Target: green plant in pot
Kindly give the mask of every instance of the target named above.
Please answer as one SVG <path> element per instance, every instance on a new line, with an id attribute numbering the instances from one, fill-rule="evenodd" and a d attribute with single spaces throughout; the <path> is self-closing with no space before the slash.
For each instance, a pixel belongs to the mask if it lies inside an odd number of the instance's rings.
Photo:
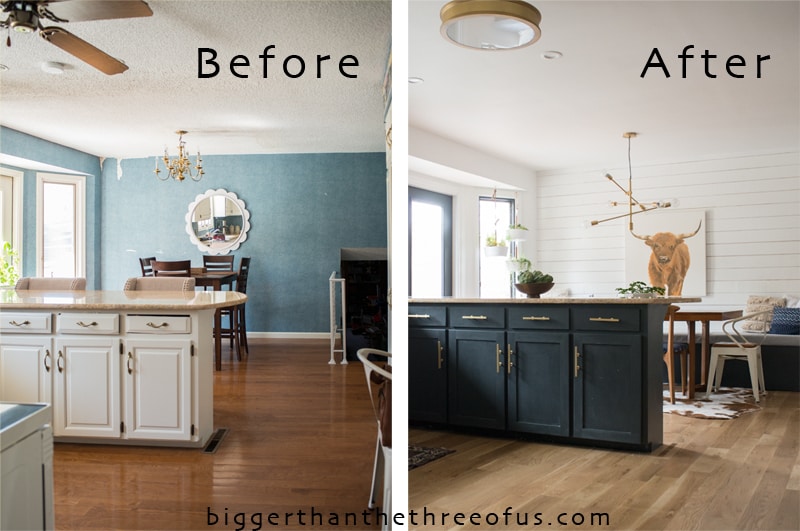
<path id="1" fill-rule="evenodd" d="M 527 258 L 521 257 L 510 258 L 506 263 L 509 272 L 516 273 L 523 272 L 529 270 L 532 264 Z"/>
<path id="2" fill-rule="evenodd" d="M 520 241 L 526 239 L 527 231 L 528 231 L 527 227 L 517 223 L 508 227 L 507 238 L 510 240 L 515 240 Z"/>
<path id="3" fill-rule="evenodd" d="M 517 282 L 515 285 L 520 292 L 524 293 L 530 298 L 539 298 L 540 295 L 550 290 L 554 284 L 552 276 L 537 270 L 533 271 L 528 270 L 520 272 L 517 276 Z"/>
<path id="4" fill-rule="evenodd" d="M 496 234 L 487 235 L 486 239 L 485 248 L 484 248 L 486 256 L 507 256 L 507 248 L 505 240 L 498 240 Z"/>
<path id="5" fill-rule="evenodd" d="M 629 286 L 622 288 L 616 288 L 616 290 L 620 296 L 628 298 L 653 298 L 665 295 L 665 289 L 661 287 L 649 286 L 641 281 L 636 281 L 629 284 Z"/>

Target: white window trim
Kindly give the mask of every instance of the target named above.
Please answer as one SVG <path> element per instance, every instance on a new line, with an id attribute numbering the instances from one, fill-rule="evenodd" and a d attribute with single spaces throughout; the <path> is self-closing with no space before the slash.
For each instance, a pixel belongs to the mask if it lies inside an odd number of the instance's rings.
<path id="1" fill-rule="evenodd" d="M 44 276 L 43 237 L 43 186 L 45 182 L 76 185 L 75 209 L 75 245 L 76 261 L 75 268 L 77 277 L 86 277 L 86 216 L 85 199 L 86 177 L 82 175 L 78 176 L 46 173 L 37 173 L 36 194 L 36 205 L 37 211 L 36 234 L 37 241 L 36 250 L 36 276 Z"/>
<path id="2" fill-rule="evenodd" d="M 22 207 L 23 191 L 23 183 L 24 173 L 6 168 L 0 168 L 0 174 L 12 178 L 12 206 L 13 214 L 12 247 L 16 250 L 20 265 L 23 263 L 22 227 L 23 223 Z"/>

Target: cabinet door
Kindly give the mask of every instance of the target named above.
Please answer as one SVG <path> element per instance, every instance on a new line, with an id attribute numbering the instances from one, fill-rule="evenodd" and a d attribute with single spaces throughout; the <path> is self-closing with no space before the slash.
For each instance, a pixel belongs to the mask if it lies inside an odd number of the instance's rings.
<path id="1" fill-rule="evenodd" d="M 508 378 L 508 394 L 507 421 L 509 430 L 562 436 L 569 436 L 570 426 L 569 336 L 563 333 L 535 332 L 508 332 L 506 371 Z"/>
<path id="2" fill-rule="evenodd" d="M 125 406 L 125 438 L 132 439 L 190 440 L 192 433 L 191 399 L 192 393 L 191 341 L 164 339 L 162 335 L 159 339 L 138 339 L 126 341 L 123 370 Z"/>
<path id="3" fill-rule="evenodd" d="M 56 356 L 54 367 L 55 386 L 54 397 L 54 435 L 61 436 L 120 437 L 120 405 L 119 338 L 100 338 L 78 337 L 57 339 L 55 344 Z"/>
<path id="4" fill-rule="evenodd" d="M 408 392 L 408 412 L 409 420 L 443 423 L 447 422 L 447 375 L 446 352 L 446 330 L 440 329 L 409 328 L 408 360 L 409 381 Z"/>
<path id="5" fill-rule="evenodd" d="M 641 336 L 637 334 L 575 334 L 574 341 L 572 376 L 574 381 L 574 400 L 573 435 L 580 438 L 637 444 L 642 443 L 642 361 Z"/>
<path id="6" fill-rule="evenodd" d="M 52 381 L 53 359 L 51 352 L 51 340 L 48 336 L 43 338 L 17 337 L 9 334 L 5 334 L 0 345 L 0 401 L 25 403 L 52 402 Z"/>
<path id="7" fill-rule="evenodd" d="M 505 333 L 501 330 L 448 330 L 448 409 L 449 423 L 455 425 L 501 429 L 505 427 L 505 373 L 503 361 L 505 343 L 504 339 Z"/>

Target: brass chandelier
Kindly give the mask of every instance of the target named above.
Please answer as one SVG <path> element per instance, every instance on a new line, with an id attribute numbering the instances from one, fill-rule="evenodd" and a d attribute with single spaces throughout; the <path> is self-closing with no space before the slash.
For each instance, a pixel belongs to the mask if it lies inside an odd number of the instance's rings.
<path id="1" fill-rule="evenodd" d="M 202 161 L 199 150 L 197 154 L 194 168 L 196 172 L 192 173 L 191 163 L 190 159 L 186 156 L 185 143 L 181 137 L 188 132 L 183 130 L 175 131 L 179 136 L 178 157 L 170 161 L 166 147 L 164 151 L 163 162 L 168 173 L 162 178 L 160 175 L 161 171 L 158 166 L 158 157 L 156 157 L 156 164 L 154 172 L 156 176 L 159 180 L 165 181 L 171 178 L 177 181 L 183 181 L 188 176 L 195 181 L 200 181 L 204 173 L 202 166 Z"/>
<path id="2" fill-rule="evenodd" d="M 670 208 L 676 201 L 668 201 L 640 202 L 633 196 L 632 185 L 632 175 L 630 150 L 631 138 L 635 138 L 638 134 L 634 132 L 625 132 L 622 136 L 628 140 L 628 167 L 629 171 L 628 188 L 627 190 L 617 182 L 611 174 L 607 173 L 604 176 L 620 189 L 628 198 L 628 213 L 622 214 L 599 220 L 593 220 L 589 223 L 594 226 L 607 221 L 628 217 L 629 230 L 633 232 L 633 216 L 642 213 L 661 208 Z M 610 206 L 618 206 L 623 203 L 612 201 Z"/>

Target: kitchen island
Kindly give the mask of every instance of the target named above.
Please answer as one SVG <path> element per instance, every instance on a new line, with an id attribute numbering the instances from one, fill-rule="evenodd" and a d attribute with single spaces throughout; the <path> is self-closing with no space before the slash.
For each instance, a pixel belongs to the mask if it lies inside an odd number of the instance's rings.
<path id="1" fill-rule="evenodd" d="M 181 292 L 133 291 L 26 291 L 0 290 L 0 401 L 52 403 L 54 432 L 55 441 L 202 447 L 213 433 L 214 319 L 217 308 L 235 306 L 247 300 L 244 294 L 227 291 Z"/>
<path id="2" fill-rule="evenodd" d="M 701 301 L 691 297 L 661 297 L 645 299 L 633 298 L 409 299 L 409 420 L 415 424 L 464 429 L 478 429 L 501 434 L 571 443 L 650 451 L 662 445 L 663 324 L 668 304 Z"/>

